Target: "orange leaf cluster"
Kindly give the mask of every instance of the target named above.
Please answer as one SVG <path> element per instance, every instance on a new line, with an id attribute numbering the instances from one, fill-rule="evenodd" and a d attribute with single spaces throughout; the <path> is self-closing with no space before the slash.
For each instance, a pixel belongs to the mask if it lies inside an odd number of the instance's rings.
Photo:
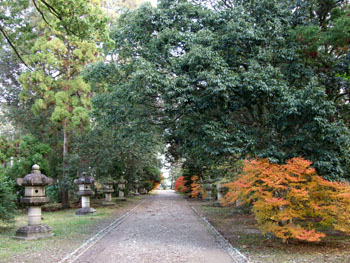
<path id="1" fill-rule="evenodd" d="M 152 185 L 153 185 L 152 191 L 158 189 L 158 188 L 160 185 L 164 180 L 164 178 L 162 174 L 160 177 L 161 178 L 160 182 L 156 181 L 152 181 Z"/>
<path id="2" fill-rule="evenodd" d="M 186 181 L 187 182 L 184 177 L 185 176 L 181 176 L 176 180 L 175 185 L 175 191 L 181 192 L 183 193 L 187 193 L 189 190 L 187 186 L 185 186 Z"/>
<path id="3" fill-rule="evenodd" d="M 197 198 L 199 197 L 204 198 L 206 196 L 206 192 L 205 191 L 198 182 L 199 178 L 198 176 L 193 176 L 191 179 L 192 183 L 191 184 L 191 194 L 190 194 L 192 198 Z"/>
<path id="4" fill-rule="evenodd" d="M 302 158 L 293 158 L 283 165 L 271 163 L 266 159 L 260 160 L 246 160 L 243 170 L 243 174 L 239 176 L 239 180 L 223 185 L 230 189 L 223 199 L 222 203 L 226 205 L 234 203 L 238 200 L 252 204 L 252 210 L 260 227 L 265 233 L 272 232 L 275 236 L 284 240 L 293 239 L 304 240 L 310 242 L 318 241 L 326 235 L 316 231 L 316 224 L 318 224 L 336 229 L 350 234 L 350 187 L 348 183 L 344 182 L 332 182 L 318 176 L 314 168 L 310 167 L 312 163 Z"/>

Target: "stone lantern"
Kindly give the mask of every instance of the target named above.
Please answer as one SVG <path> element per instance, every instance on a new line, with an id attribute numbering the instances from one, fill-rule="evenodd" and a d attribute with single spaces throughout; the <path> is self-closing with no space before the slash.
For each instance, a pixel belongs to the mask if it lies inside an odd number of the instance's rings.
<path id="1" fill-rule="evenodd" d="M 41 174 L 39 165 L 32 165 L 32 173 L 27 175 L 23 179 L 18 177 L 17 181 L 17 185 L 25 185 L 25 194 L 21 201 L 24 205 L 28 206 L 28 226 L 20 227 L 16 232 L 15 238 L 28 240 L 41 238 L 51 236 L 53 235 L 51 228 L 49 226 L 41 224 L 41 206 L 49 201 L 49 199 L 46 195 L 45 187 L 52 184 L 53 180 L 47 177 L 43 174 Z"/>
<path id="2" fill-rule="evenodd" d="M 94 194 L 92 190 L 91 189 L 91 185 L 95 184 L 95 179 L 85 175 L 87 173 L 83 173 L 81 177 L 78 179 L 74 180 L 74 183 L 78 184 L 79 188 L 78 195 L 81 196 L 81 200 L 82 208 L 78 209 L 75 214 L 78 215 L 84 215 L 88 214 L 95 213 L 96 210 L 90 207 L 90 197 Z"/>
<path id="3" fill-rule="evenodd" d="M 211 201 L 215 198 L 212 197 L 213 184 L 212 184 L 213 182 L 210 178 L 204 182 L 204 189 L 206 190 L 207 196 L 203 199 L 207 201 Z"/>
<path id="4" fill-rule="evenodd" d="M 138 192 L 142 195 L 145 195 L 147 192 L 146 188 L 144 187 L 145 183 L 146 182 L 142 180 L 141 183 L 141 187 L 139 189 L 140 192 Z"/>
<path id="5" fill-rule="evenodd" d="M 125 194 L 124 196 L 124 191 L 126 187 L 125 186 L 128 181 L 124 179 L 124 178 L 122 175 L 121 177 L 117 183 L 118 183 L 118 188 L 119 194 L 117 198 L 118 201 L 126 201 Z"/>
<path id="6" fill-rule="evenodd" d="M 136 196 L 140 195 L 139 190 L 139 180 L 137 179 L 136 178 L 134 182 L 135 184 L 135 191 L 134 195 Z"/>
<path id="7" fill-rule="evenodd" d="M 223 192 L 224 188 L 224 186 L 223 188 L 221 183 L 217 183 L 216 185 L 217 193 L 217 201 L 215 201 L 214 205 L 217 206 L 221 206 L 221 201 L 223 197 L 224 191 Z"/>
<path id="8" fill-rule="evenodd" d="M 108 178 L 103 181 L 103 188 L 102 192 L 105 193 L 105 200 L 102 204 L 102 205 L 107 206 L 112 206 L 115 204 L 112 201 L 112 193 L 114 192 L 113 185 L 116 182 L 110 178 Z"/>

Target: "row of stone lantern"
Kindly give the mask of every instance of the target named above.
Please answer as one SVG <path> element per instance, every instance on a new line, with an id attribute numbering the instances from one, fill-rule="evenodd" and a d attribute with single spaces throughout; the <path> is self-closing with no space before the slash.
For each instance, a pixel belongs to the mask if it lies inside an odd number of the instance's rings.
<path id="1" fill-rule="evenodd" d="M 212 201 L 216 198 L 212 196 L 212 192 L 216 186 L 217 194 L 216 200 L 214 203 L 215 206 L 219 206 L 221 205 L 221 201 L 223 197 L 224 193 L 224 188 L 221 183 L 214 183 L 214 181 L 213 180 L 209 178 L 202 183 L 203 187 L 205 190 L 207 195 L 206 196 L 204 199 L 206 201 Z"/>
<path id="2" fill-rule="evenodd" d="M 90 207 L 90 198 L 94 193 L 91 188 L 91 184 L 92 186 L 95 182 L 95 179 L 90 177 L 85 174 L 87 173 L 83 173 L 83 176 L 78 179 L 74 180 L 74 183 L 78 184 L 79 188 L 79 190 L 77 194 L 81 197 L 81 205 L 82 207 L 76 211 L 76 215 L 84 215 L 88 214 L 95 213 L 96 210 Z"/>
<path id="3" fill-rule="evenodd" d="M 23 178 L 17 178 L 17 184 L 25 186 L 25 193 L 21 201 L 24 205 L 28 206 L 28 225 L 20 228 L 17 230 L 15 238 L 28 240 L 41 238 L 51 236 L 53 235 L 51 228 L 49 226 L 41 224 L 41 206 L 49 201 L 49 198 L 46 196 L 45 187 L 52 184 L 53 180 L 40 172 L 40 167 L 35 164 L 32 168 L 32 172 Z M 81 198 L 81 207 L 76 211 L 76 215 L 85 215 L 94 213 L 96 210 L 90 206 L 90 198 L 94 193 L 90 187 L 95 183 L 95 179 L 86 175 L 84 172 L 81 177 L 75 180 L 74 183 L 78 184 L 78 194 Z M 105 194 L 105 201 L 102 205 L 113 205 L 112 200 L 112 193 L 114 192 L 113 185 L 114 183 L 118 183 L 119 194 L 118 201 L 126 201 L 123 190 L 128 182 L 123 176 L 116 182 L 110 178 L 105 180 L 103 183 L 104 186 L 103 191 Z M 138 195 L 139 181 L 135 179 L 135 194 Z"/>
<path id="4" fill-rule="evenodd" d="M 103 188 L 102 192 L 105 193 L 105 200 L 102 204 L 102 205 L 107 206 L 112 206 L 115 204 L 112 201 L 112 193 L 114 192 L 113 185 L 114 184 L 116 183 L 113 179 L 109 177 L 103 181 Z"/>

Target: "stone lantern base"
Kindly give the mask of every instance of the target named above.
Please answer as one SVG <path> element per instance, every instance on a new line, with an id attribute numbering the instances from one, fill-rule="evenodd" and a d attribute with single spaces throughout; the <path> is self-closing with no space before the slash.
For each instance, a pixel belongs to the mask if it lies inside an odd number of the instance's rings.
<path id="1" fill-rule="evenodd" d="M 113 202 L 109 201 L 104 201 L 103 203 L 102 201 L 102 206 L 114 206 L 115 204 Z"/>
<path id="2" fill-rule="evenodd" d="M 127 200 L 123 191 L 119 190 L 119 195 L 116 199 L 116 201 L 126 201 Z"/>
<path id="3" fill-rule="evenodd" d="M 131 196 L 135 196 L 135 193 L 132 191 L 131 191 L 126 195 L 130 197 Z"/>
<path id="4" fill-rule="evenodd" d="M 89 207 L 86 207 L 78 209 L 75 213 L 77 215 L 83 215 L 92 214 L 96 212 L 96 209 Z"/>
<path id="5" fill-rule="evenodd" d="M 53 236 L 53 235 L 52 231 L 50 227 L 46 225 L 27 225 L 29 226 L 24 226 L 19 228 L 16 232 L 16 236 L 14 237 L 15 239 L 26 240 L 33 240 L 37 239 L 42 238 Z"/>
<path id="6" fill-rule="evenodd" d="M 218 200 L 214 202 L 214 206 L 217 207 L 221 207 L 222 206 L 221 201 Z"/>
<path id="7" fill-rule="evenodd" d="M 114 206 L 114 203 L 112 201 L 112 192 L 105 192 L 105 201 L 103 202 L 102 203 L 103 206 Z"/>
<path id="8" fill-rule="evenodd" d="M 207 190 L 207 195 L 204 199 L 204 201 L 213 201 L 214 199 L 214 198 L 211 194 L 211 189 L 209 193 L 209 190 Z"/>

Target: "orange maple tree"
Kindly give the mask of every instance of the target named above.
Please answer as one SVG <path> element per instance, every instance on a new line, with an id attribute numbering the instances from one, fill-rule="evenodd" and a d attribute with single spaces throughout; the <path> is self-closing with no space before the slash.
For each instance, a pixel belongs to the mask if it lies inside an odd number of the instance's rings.
<path id="1" fill-rule="evenodd" d="M 187 182 L 184 177 L 185 176 L 182 176 L 178 177 L 175 183 L 175 191 L 181 192 L 183 193 L 187 193 L 189 190 L 187 186 L 185 186 L 186 181 Z"/>
<path id="2" fill-rule="evenodd" d="M 193 176 L 191 179 L 192 183 L 191 184 L 191 194 L 190 194 L 192 198 L 196 198 L 199 197 L 204 198 L 206 197 L 206 193 L 205 191 L 198 182 L 199 180 L 199 176 Z"/>
<path id="3" fill-rule="evenodd" d="M 155 180 L 151 181 L 151 182 L 153 186 L 152 191 L 157 189 L 159 186 L 164 180 L 164 179 L 163 175 L 160 175 L 161 180 L 159 181 L 153 181 Z"/>
<path id="4" fill-rule="evenodd" d="M 291 239 L 305 240 L 311 242 L 318 241 L 326 235 L 316 230 L 317 226 L 320 225 L 327 227 L 332 227 L 337 230 L 350 234 L 350 187 L 348 182 L 331 182 L 317 175 L 315 169 L 311 167 L 311 162 L 302 158 L 292 158 L 283 165 L 271 163 L 266 159 L 254 160 L 246 160 L 244 165 L 243 172 L 236 181 L 223 185 L 229 188 L 229 192 L 224 197 L 222 203 L 225 205 L 234 203 L 237 200 L 252 204 L 252 210 L 260 228 L 266 233 L 271 232 L 277 237 L 287 241 Z"/>

